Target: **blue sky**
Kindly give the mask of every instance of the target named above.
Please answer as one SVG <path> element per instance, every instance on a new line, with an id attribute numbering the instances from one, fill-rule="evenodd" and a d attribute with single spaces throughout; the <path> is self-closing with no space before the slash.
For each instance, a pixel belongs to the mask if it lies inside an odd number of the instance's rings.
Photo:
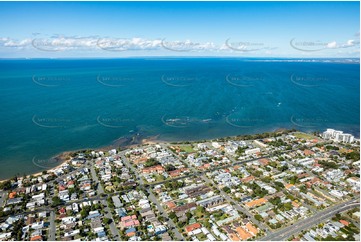
<path id="1" fill-rule="evenodd" d="M 37 57 L 113 57 L 142 56 L 226 56 L 261 57 L 359 57 L 359 2 L 166 2 L 0 2 L 0 58 Z"/>

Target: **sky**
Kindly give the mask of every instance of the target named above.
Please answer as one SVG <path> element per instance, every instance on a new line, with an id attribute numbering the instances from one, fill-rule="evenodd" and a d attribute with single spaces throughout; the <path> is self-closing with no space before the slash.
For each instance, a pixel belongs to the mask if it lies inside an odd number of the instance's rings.
<path id="1" fill-rule="evenodd" d="M 359 58 L 360 22 L 360 9 L 359 2 L 0 2 L 0 58 L 88 58 L 92 57 L 111 58 L 138 56 L 203 56 L 266 57 L 314 58 Z"/>

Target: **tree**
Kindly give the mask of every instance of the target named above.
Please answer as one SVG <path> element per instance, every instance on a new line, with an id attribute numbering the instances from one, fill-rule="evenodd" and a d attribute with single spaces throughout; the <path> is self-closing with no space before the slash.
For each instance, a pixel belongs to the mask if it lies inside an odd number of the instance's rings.
<path id="1" fill-rule="evenodd" d="M 175 212 L 171 212 L 168 214 L 169 218 L 173 219 L 177 217 Z"/>
<path id="2" fill-rule="evenodd" d="M 227 193 L 230 193 L 231 191 L 232 190 L 228 187 L 224 187 L 222 190 Z"/>
<path id="3" fill-rule="evenodd" d="M 279 189 L 283 189 L 284 188 L 284 184 L 278 181 L 275 181 L 274 183 L 275 187 Z"/>
<path id="4" fill-rule="evenodd" d="M 267 176 L 261 179 L 261 180 L 266 183 L 270 183 L 272 180 L 270 176 Z"/>
<path id="5" fill-rule="evenodd" d="M 293 176 L 292 178 L 291 176 L 290 183 L 290 184 L 294 184 L 293 185 L 297 183 L 298 181 L 298 177 L 297 176 Z"/>
<path id="6" fill-rule="evenodd" d="M 323 161 L 321 160 L 317 162 L 319 163 L 319 164 L 326 168 L 331 168 L 336 169 L 340 166 L 334 162 Z"/>
<path id="7" fill-rule="evenodd" d="M 299 186 L 300 191 L 304 193 L 307 192 L 307 189 L 305 185 L 300 185 L 302 186 Z"/>
<path id="8" fill-rule="evenodd" d="M 349 159 L 354 160 L 352 161 L 356 161 L 360 160 L 360 153 L 356 151 L 352 151 L 352 152 L 346 154 L 346 158 Z"/>
<path id="9" fill-rule="evenodd" d="M 262 216 L 258 214 L 254 215 L 254 218 L 259 221 L 263 220 L 262 219 Z"/>
<path id="10" fill-rule="evenodd" d="M 278 167 L 278 170 L 282 172 L 286 171 L 287 169 L 288 171 L 288 166 L 287 165 L 283 165 L 285 166 Z"/>
<path id="11" fill-rule="evenodd" d="M 149 167 L 154 166 L 160 164 L 159 161 L 155 160 L 157 159 L 151 158 L 149 159 L 144 163 L 144 167 Z"/>
<path id="12" fill-rule="evenodd" d="M 275 206 L 280 204 L 281 202 L 281 201 L 280 197 L 274 197 L 276 198 L 269 199 L 269 202 L 274 205 L 275 205 Z"/>
<path id="13" fill-rule="evenodd" d="M 57 196 L 54 196 L 52 199 L 52 205 L 50 206 L 55 207 L 56 207 L 62 204 L 63 203 L 61 199 Z"/>
<path id="14" fill-rule="evenodd" d="M 289 202 L 290 203 L 285 203 L 283 206 L 286 211 L 291 210 L 293 207 L 291 203 Z"/>
<path id="15" fill-rule="evenodd" d="M 83 218 L 87 217 L 91 209 L 91 207 L 89 206 L 84 206 L 81 211 L 80 213 L 82 218 Z"/>
<path id="16" fill-rule="evenodd" d="M 21 236 L 22 238 L 22 229 L 25 224 L 24 225 L 24 221 L 25 220 L 21 219 L 17 221 L 12 225 L 14 226 L 12 230 L 11 234 L 15 239 L 16 240 L 20 241 L 22 240 Z"/>
<path id="17" fill-rule="evenodd" d="M 248 147 L 238 147 L 236 151 L 236 154 L 239 155 L 243 155 L 245 151 Z"/>
<path id="18" fill-rule="evenodd" d="M 207 229 L 211 230 L 212 225 L 211 224 L 209 221 L 210 220 L 205 220 L 203 223 L 203 224 Z"/>
<path id="19" fill-rule="evenodd" d="M 7 190 L 11 189 L 12 185 L 10 180 L 6 180 L 8 181 L 5 181 L 1 183 L 0 184 L 0 190 Z"/>
<path id="20" fill-rule="evenodd" d="M 112 223 L 112 219 L 110 218 L 104 218 L 104 220 L 103 220 L 105 224 L 111 224 Z"/>
<path id="21" fill-rule="evenodd" d="M 165 167 L 165 169 L 168 173 L 168 171 L 172 171 L 176 169 L 174 165 L 170 164 L 167 164 Z"/>
<path id="22" fill-rule="evenodd" d="M 192 214 L 188 211 L 186 214 L 187 220 L 189 220 L 192 216 Z"/>

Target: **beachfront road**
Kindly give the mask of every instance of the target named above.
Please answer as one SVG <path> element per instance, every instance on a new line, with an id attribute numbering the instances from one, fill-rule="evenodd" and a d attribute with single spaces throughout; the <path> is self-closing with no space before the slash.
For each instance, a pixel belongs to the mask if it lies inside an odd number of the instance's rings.
<path id="1" fill-rule="evenodd" d="M 295 223 L 291 226 L 281 229 L 275 232 L 271 232 L 266 236 L 259 240 L 263 241 L 282 241 L 286 240 L 293 235 L 297 235 L 299 233 L 303 230 L 307 230 L 320 223 L 326 220 L 332 218 L 336 214 L 360 206 L 360 202 L 356 199 L 355 199 L 331 207 L 327 209 L 320 211 L 312 216 L 308 218 L 299 221 Z"/>

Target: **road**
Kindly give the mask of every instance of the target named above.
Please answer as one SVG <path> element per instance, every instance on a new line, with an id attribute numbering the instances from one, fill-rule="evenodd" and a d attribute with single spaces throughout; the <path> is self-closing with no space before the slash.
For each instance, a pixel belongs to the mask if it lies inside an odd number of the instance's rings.
<path id="1" fill-rule="evenodd" d="M 214 186 L 220 193 L 229 203 L 233 204 L 235 205 L 231 205 L 234 207 L 240 212 L 247 215 L 249 219 L 261 229 L 266 232 L 270 231 L 269 230 L 266 226 L 254 218 L 254 216 L 246 209 L 242 207 L 238 204 L 238 202 L 233 199 L 226 193 L 223 190 L 219 189 L 218 190 L 218 185 L 213 182 L 214 181 L 210 179 L 204 175 L 202 175 L 201 178 L 206 182 L 214 185 Z"/>
<path id="2" fill-rule="evenodd" d="M 113 216 L 112 215 L 111 211 L 108 206 L 108 204 L 106 200 L 103 200 L 101 201 L 104 207 L 105 215 L 106 218 L 111 219 L 111 223 L 109 225 L 110 230 L 113 237 L 113 239 L 118 241 L 121 240 L 119 232 L 117 228 L 116 227 Z"/>
<path id="3" fill-rule="evenodd" d="M 115 240 L 120 240 L 120 235 L 118 230 L 116 227 L 111 211 L 109 208 L 107 201 L 104 199 L 102 199 L 101 202 L 104 207 L 105 217 L 109 219 L 111 219 L 111 224 L 110 222 L 109 226 L 112 236 L 112 238 Z M 97 195 L 100 196 L 105 193 L 102 185 L 99 180 L 93 165 L 89 168 L 91 169 L 91 173 L 93 180 L 97 186 Z"/>
<path id="4" fill-rule="evenodd" d="M 8 195 L 9 194 L 5 191 L 0 191 L 0 207 L 4 207 L 6 199 Z"/>
<path id="5" fill-rule="evenodd" d="M 155 196 L 150 188 L 146 188 L 146 189 L 149 194 L 148 199 L 152 202 L 157 206 L 158 210 L 162 215 L 163 217 L 167 218 L 167 223 L 170 225 L 171 229 L 176 237 L 177 241 L 182 241 L 185 239 L 184 238 L 180 232 L 178 230 L 172 219 L 169 218 L 166 212 L 161 205 Z M 133 171 L 136 176 L 137 179 L 142 187 L 144 187 L 144 182 L 142 178 L 139 175 L 135 168 L 133 167 L 125 156 L 124 153 L 126 152 L 122 152 L 121 151 L 120 156 L 125 165 L 132 171 Z"/>
<path id="6" fill-rule="evenodd" d="M 52 209 L 50 212 L 50 221 L 49 232 L 49 236 L 48 240 L 51 241 L 55 241 L 56 239 L 56 234 L 55 217 L 55 213 Z"/>
<path id="7" fill-rule="evenodd" d="M 269 233 L 268 235 L 260 239 L 262 241 L 282 241 L 286 240 L 293 235 L 297 235 L 299 233 L 303 230 L 309 229 L 325 220 L 332 218 L 335 214 L 360 206 L 360 202 L 356 199 L 346 202 L 342 203 L 329 208 L 318 212 L 312 216 L 308 218 L 298 221 L 291 226 L 277 230 L 279 231 Z"/>
<path id="8" fill-rule="evenodd" d="M 162 215 L 163 217 L 167 218 L 167 221 L 171 228 L 175 228 L 172 230 L 177 239 L 177 241 L 183 241 L 184 239 L 184 238 L 180 232 L 178 230 L 172 219 L 169 218 L 166 212 L 163 208 L 159 202 L 156 198 L 151 190 L 152 189 L 147 189 L 149 193 L 149 194 L 148 198 L 155 204 Z"/>

